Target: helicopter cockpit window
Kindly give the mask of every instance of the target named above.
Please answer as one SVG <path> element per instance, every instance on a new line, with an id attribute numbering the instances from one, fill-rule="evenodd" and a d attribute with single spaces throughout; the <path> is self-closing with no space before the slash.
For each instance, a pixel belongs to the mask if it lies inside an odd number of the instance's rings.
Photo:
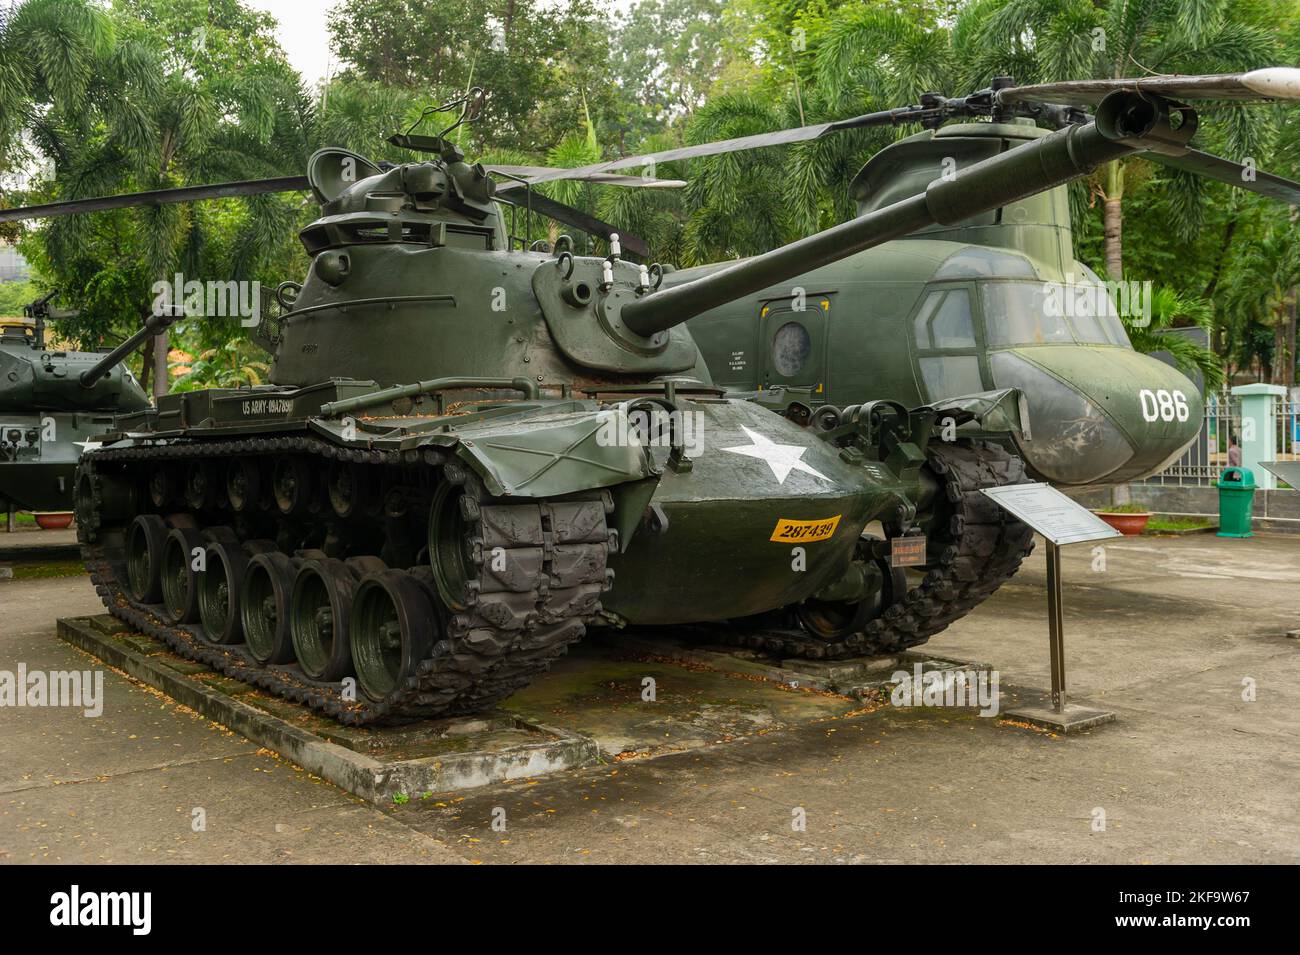
<path id="1" fill-rule="evenodd" d="M 931 292 L 915 319 L 916 344 L 919 349 L 942 349 L 973 348 L 977 345 L 968 291 L 964 287 L 952 290 Z"/>
<path id="2" fill-rule="evenodd" d="M 988 277 L 1024 278 L 1034 279 L 1036 274 L 1030 262 L 1022 256 L 990 248 L 967 247 L 945 260 L 935 274 L 936 279 Z"/>
<path id="3" fill-rule="evenodd" d="M 975 394 L 985 390 L 982 379 L 978 356 L 971 355 L 944 355 L 919 358 L 920 371 L 931 400 L 942 398 Z"/>
<path id="4" fill-rule="evenodd" d="M 1083 343 L 1108 344 L 1132 348 L 1109 287 L 1090 268 L 1077 262 L 1084 276 L 1083 284 L 1092 285 L 1097 291 L 1086 304 L 1090 307 L 1073 310 L 1093 312 L 1087 315 L 1072 315 L 1070 319 L 1077 340 Z"/>
<path id="5" fill-rule="evenodd" d="M 930 400 L 984 391 L 970 290 L 964 287 L 932 291 L 924 301 L 913 323 L 920 372 Z"/>
<path id="6" fill-rule="evenodd" d="M 1124 348 L 1131 348 L 1123 322 L 1119 320 L 1119 312 L 1115 311 L 1115 304 L 1105 286 L 1100 283 L 1088 289 L 1088 295 L 1080 297 L 1068 319 L 1076 341 L 1085 344 L 1116 344 Z"/>
<path id="7" fill-rule="evenodd" d="M 1044 282 L 989 282 L 981 284 L 987 338 L 989 346 L 1011 346 L 1056 343 L 1071 343 L 1073 339 L 1065 320 L 1059 298 L 1053 303 Z"/>

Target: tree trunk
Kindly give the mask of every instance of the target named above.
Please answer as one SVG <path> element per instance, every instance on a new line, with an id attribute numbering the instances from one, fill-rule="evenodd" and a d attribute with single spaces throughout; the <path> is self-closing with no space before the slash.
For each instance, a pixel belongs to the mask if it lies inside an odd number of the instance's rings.
<path id="1" fill-rule="evenodd" d="M 141 362 L 140 385 L 146 395 L 150 394 L 150 384 L 153 365 L 154 339 L 149 337 L 145 343 L 142 351 Z"/>
<path id="2" fill-rule="evenodd" d="M 1118 281 L 1123 276 L 1122 253 L 1122 199 L 1108 197 L 1104 201 L 1103 211 L 1105 264 L 1108 278 Z"/>
<path id="3" fill-rule="evenodd" d="M 168 343 L 169 339 L 168 332 L 164 330 L 154 337 L 154 397 L 157 398 L 167 394 L 169 389 L 169 377 L 167 364 L 169 347 Z"/>
<path id="4" fill-rule="evenodd" d="M 1294 286 L 1291 290 L 1289 312 L 1286 324 L 1287 329 L 1285 339 L 1287 350 L 1287 360 L 1283 370 L 1283 383 L 1289 388 L 1294 388 L 1296 384 L 1297 330 L 1297 295 L 1300 290 Z"/>
<path id="5" fill-rule="evenodd" d="M 1285 377 L 1285 368 L 1289 361 L 1286 342 L 1287 320 L 1281 319 L 1274 327 L 1274 339 L 1273 360 L 1271 364 L 1269 381 L 1272 385 L 1282 383 L 1278 380 Z"/>
<path id="6" fill-rule="evenodd" d="M 1124 166 L 1120 161 L 1116 160 L 1106 164 L 1104 173 L 1103 212 L 1103 226 L 1105 265 L 1108 278 L 1117 281 L 1123 278 L 1122 245 L 1122 203 L 1124 192 Z"/>

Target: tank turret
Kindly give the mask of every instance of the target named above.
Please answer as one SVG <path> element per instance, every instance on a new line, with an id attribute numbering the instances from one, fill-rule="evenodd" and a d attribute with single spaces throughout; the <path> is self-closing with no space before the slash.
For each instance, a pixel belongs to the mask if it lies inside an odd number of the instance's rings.
<path id="1" fill-rule="evenodd" d="M 6 326 L 0 333 L 0 508 L 64 511 L 73 505 L 73 476 L 79 455 L 122 414 L 141 413 L 150 407 L 148 398 L 122 360 L 153 335 L 172 324 L 173 314 L 148 316 L 142 328 L 108 353 L 68 351 L 48 348 L 46 319 L 58 316 L 51 304 L 57 292 L 50 293 L 25 308 L 30 324 Z"/>

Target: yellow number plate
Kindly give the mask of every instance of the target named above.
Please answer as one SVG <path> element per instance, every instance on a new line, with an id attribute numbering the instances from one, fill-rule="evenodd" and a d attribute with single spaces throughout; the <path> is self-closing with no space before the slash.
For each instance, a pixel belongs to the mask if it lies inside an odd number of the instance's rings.
<path id="1" fill-rule="evenodd" d="M 835 515 L 834 517 L 822 519 L 805 521 L 785 519 L 779 519 L 769 540 L 775 542 L 793 542 L 798 543 L 820 541 L 831 537 L 837 528 L 841 515 Z"/>

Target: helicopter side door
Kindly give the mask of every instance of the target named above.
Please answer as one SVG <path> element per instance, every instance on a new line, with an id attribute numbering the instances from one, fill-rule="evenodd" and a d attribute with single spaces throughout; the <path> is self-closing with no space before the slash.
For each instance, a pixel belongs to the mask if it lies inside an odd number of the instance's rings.
<path id="1" fill-rule="evenodd" d="M 972 284 L 946 283 L 933 287 L 922 297 L 912 318 L 912 341 L 917 381 L 926 402 L 933 402 L 946 398 L 978 393 L 992 388 L 983 323 L 979 321 L 977 288 Z"/>
<path id="2" fill-rule="evenodd" d="M 828 324 L 832 296 L 830 292 L 808 293 L 800 292 L 791 297 L 760 302 L 759 325 L 762 387 L 766 389 L 779 386 L 809 389 L 813 397 L 825 394 L 827 359 Z"/>

